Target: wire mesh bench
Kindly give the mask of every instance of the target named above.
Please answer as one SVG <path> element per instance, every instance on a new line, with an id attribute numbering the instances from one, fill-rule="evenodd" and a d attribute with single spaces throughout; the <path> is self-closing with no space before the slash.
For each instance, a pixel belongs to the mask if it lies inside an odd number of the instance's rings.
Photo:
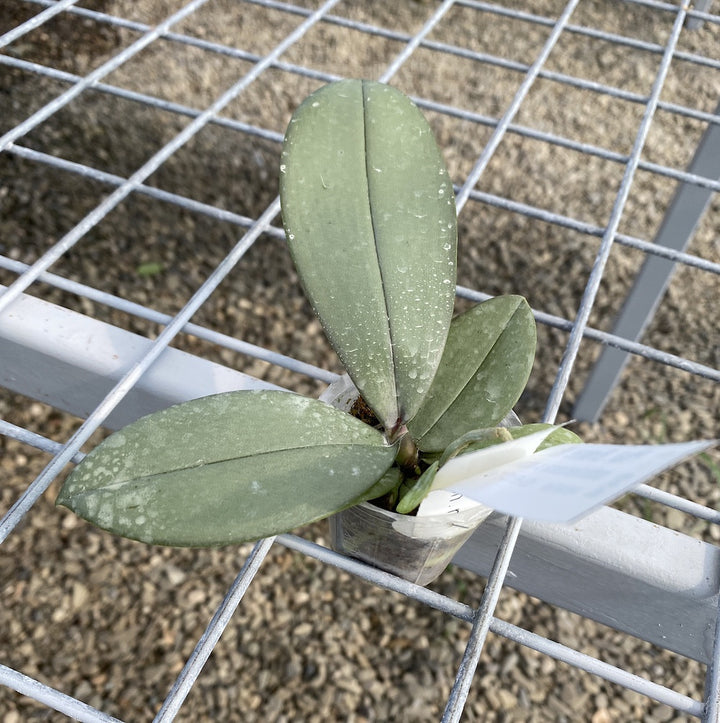
<path id="1" fill-rule="evenodd" d="M 600 425 L 582 427 L 585 437 L 613 441 L 716 436 L 720 400 L 719 333 L 712 313 L 717 302 L 718 248 L 720 15 L 655 1 L 497 4 L 466 0 L 401 5 L 397 10 L 336 0 L 311 6 L 270 1 L 140 3 L 19 0 L 8 5 L 0 58 L 7 98 L 0 121 L 2 236 L 0 243 L 0 379 L 9 412 L 0 425 L 8 461 L 19 459 L 17 449 L 40 449 L 52 457 L 40 472 L 11 470 L 23 483 L 3 511 L 0 534 L 4 549 L 38 519 L 38 506 L 100 428 L 113 429 L 169 404 L 225 390 L 276 385 L 315 395 L 341 372 L 302 301 L 281 242 L 275 170 L 283 128 L 292 110 L 311 88 L 340 77 L 365 75 L 395 84 L 414 98 L 435 127 L 456 185 L 460 232 L 458 307 L 507 291 L 527 295 L 539 323 L 538 367 L 518 410 L 525 419 L 600 419 Z M 478 664 L 493 655 L 487 633 L 647 697 L 689 718 L 720 721 L 719 591 L 717 463 L 711 455 L 678 473 L 568 528 L 493 516 L 457 555 L 456 565 L 486 579 L 482 595 L 467 602 L 443 585 L 424 589 L 338 555 L 306 533 L 257 542 L 162 699 L 146 703 L 146 717 L 172 721 L 202 677 L 201 671 L 273 550 L 284 547 L 471 624 L 454 681 L 438 717 L 450 722 L 477 713 L 487 702 L 473 684 Z M 692 696 L 593 654 L 502 619 L 497 608 L 505 587 L 688 659 L 705 674 L 704 693 Z M 107 706 L 88 705 L 77 691 L 49 684 L 44 673 L 18 668 L 8 650 L 0 662 L 0 683 L 79 721 L 128 720 L 122 701 L 108 694 Z M 17 408 L 33 400 L 80 420 L 56 439 L 52 429 L 34 429 Z M 3 586 L 20 597 L 28 572 L 24 560 L 9 560 Z M 246 719 L 240 711 L 225 710 L 222 719 Z M 519 716 L 539 707 L 520 700 Z"/>

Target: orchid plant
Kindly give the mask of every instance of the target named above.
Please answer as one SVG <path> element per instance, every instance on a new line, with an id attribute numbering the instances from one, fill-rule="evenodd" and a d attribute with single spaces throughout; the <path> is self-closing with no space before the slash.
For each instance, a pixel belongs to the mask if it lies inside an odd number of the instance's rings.
<path id="1" fill-rule="evenodd" d="M 144 542 L 180 546 L 213 546 L 258 539 L 314 521 L 367 500 L 404 514 L 412 514 L 428 492 L 438 469 L 454 456 L 535 431 L 539 425 L 498 428 L 520 396 L 532 369 L 536 340 L 535 320 L 525 299 L 516 295 L 493 298 L 453 318 L 456 272 L 457 223 L 452 183 L 427 121 L 407 96 L 387 85 L 364 80 L 345 80 L 322 87 L 297 107 L 286 132 L 280 166 L 280 193 L 287 243 L 305 291 L 327 335 L 360 395 L 351 414 L 318 400 L 283 391 L 235 391 L 186 402 L 142 418 L 108 437 L 78 465 L 61 489 L 57 502 L 106 530 Z M 570 431 L 555 430 L 544 445 L 578 440 Z"/>

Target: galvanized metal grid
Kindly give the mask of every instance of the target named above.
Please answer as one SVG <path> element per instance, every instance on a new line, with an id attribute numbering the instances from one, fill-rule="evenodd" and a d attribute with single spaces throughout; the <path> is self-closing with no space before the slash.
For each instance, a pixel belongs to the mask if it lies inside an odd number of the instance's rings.
<path id="1" fill-rule="evenodd" d="M 352 20 L 343 13 L 343 0 L 330 0 L 314 10 L 273 0 L 251 0 L 250 4 L 297 17 L 299 24 L 266 54 L 259 54 L 177 32 L 173 28 L 210 1 L 193 0 L 155 26 L 77 6 L 79 0 L 26 0 L 21 4 L 37 6 L 37 14 L 0 37 L 0 63 L 66 83 L 67 89 L 0 136 L 0 152 L 82 176 L 112 192 L 30 266 L 0 255 L 0 266 L 18 276 L 0 295 L 0 315 L 38 281 L 163 326 L 161 333 L 72 436 L 62 445 L 6 422 L 0 422 L 0 433 L 53 453 L 53 459 L 0 521 L 0 542 L 5 541 L 67 464 L 79 460 L 81 449 L 181 332 L 325 382 L 334 381 L 335 373 L 194 324 L 190 320 L 261 235 L 283 236 L 278 226 L 279 201 L 275 198 L 256 219 L 147 184 L 150 176 L 209 124 L 217 124 L 246 136 L 280 143 L 280 132 L 221 116 L 224 109 L 271 68 L 321 83 L 341 76 L 284 61 L 282 55 L 318 24 L 329 24 L 402 43 L 403 48 L 377 77 L 389 83 L 419 47 L 515 72 L 523 79 L 499 119 L 422 97 L 414 98 L 421 108 L 492 129 L 489 139 L 466 177 L 457 181 L 457 205 L 460 216 L 468 203 L 485 204 L 601 239 L 576 316 L 570 319 L 536 308 L 537 322 L 569 333 L 543 418 L 555 420 L 584 338 L 714 382 L 720 382 L 720 370 L 590 326 L 589 322 L 609 256 L 616 243 L 708 274 L 720 275 L 720 263 L 685 252 L 683 243 L 673 249 L 619 231 L 629 193 L 639 171 L 660 175 L 711 195 L 720 189 L 720 142 L 710 140 L 706 156 L 715 161 L 715 175 L 680 170 L 645 160 L 642 152 L 657 110 L 707 123 L 706 139 L 720 127 L 720 115 L 662 99 L 663 85 L 673 62 L 680 60 L 720 72 L 720 58 L 681 51 L 677 45 L 689 26 L 720 25 L 720 15 L 653 0 L 632 0 L 632 4 L 652 9 L 669 27 L 664 45 L 571 22 L 581 0 L 571 0 L 554 16 L 473 0 L 450 0 L 428 7 L 425 23 L 413 34 Z M 345 558 L 304 539 L 289 534 L 257 543 L 154 720 L 173 720 L 272 545 L 276 542 L 471 623 L 472 633 L 442 720 L 459 721 L 486 637 L 490 631 L 674 707 L 682 713 L 709 721 L 720 721 L 720 643 L 707 669 L 707 692 L 705 700 L 693 700 L 673 690 L 493 617 L 523 521 L 509 519 L 482 599 L 477 609 Z M 141 194 L 244 229 L 241 239 L 176 315 L 165 314 L 53 273 L 48 270 L 131 194 Z M 515 134 L 622 165 L 623 175 L 608 219 L 598 225 L 475 189 L 506 135 Z M 185 123 L 182 130 L 126 178 L 34 149 L 22 139 L 84 93 L 99 92 L 172 113 Z M 158 40 L 189 46 L 242 61 L 250 67 L 228 90 L 202 110 L 105 82 L 111 73 Z M 638 104 L 644 109 L 631 150 L 627 154 L 532 128 L 516 120 L 533 86 L 542 79 Z M 85 76 L 26 61 L 12 52 L 14 43 L 60 14 L 133 31 L 138 38 Z M 657 55 L 656 76 L 648 95 L 548 70 L 546 62 L 561 38 L 570 33 Z M 480 23 L 485 14 L 496 14 L 548 30 L 543 45 L 532 62 L 521 62 L 433 40 L 432 33 L 455 6 L 474 10 Z M 9 667 L 0 666 L 0 682 L 80 721 L 108 721 L 116 719 Z M 638 494 L 718 524 L 720 513 L 645 485 Z M 458 296 L 473 300 L 489 298 L 480 290 L 458 286 Z M 720 618 L 715 639 L 720 641 Z"/>

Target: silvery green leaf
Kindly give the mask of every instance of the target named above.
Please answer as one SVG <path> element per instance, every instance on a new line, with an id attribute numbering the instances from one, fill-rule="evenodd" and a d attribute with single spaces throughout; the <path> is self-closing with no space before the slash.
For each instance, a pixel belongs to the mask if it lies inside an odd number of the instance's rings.
<path id="1" fill-rule="evenodd" d="M 536 340 L 535 323 L 529 306 L 523 297 L 511 295 L 497 297 L 474 307 L 452 321 L 443 357 L 432 385 L 418 413 L 407 425 L 410 433 L 424 452 L 442 451 L 454 440 L 471 430 L 496 426 L 516 403 L 526 384 L 533 364 Z"/>
<path id="2" fill-rule="evenodd" d="M 559 427 L 552 432 L 538 447 L 536 451 L 541 451 L 547 448 L 563 444 L 570 444 L 583 443 L 583 439 L 570 430 L 565 427 Z M 515 427 L 506 429 L 514 440 L 554 426 L 546 423 L 534 423 Z"/>
<path id="3" fill-rule="evenodd" d="M 377 431 L 354 418 L 319 401 L 280 391 L 240 391 L 203 398 L 175 406 L 141 419 L 107 438 L 76 468 L 64 484 L 57 501 L 98 526 L 115 533 L 145 542 L 181 546 L 212 546 L 251 540 L 281 532 L 323 517 L 366 499 L 365 494 L 392 464 L 396 452 Z"/>
<path id="4" fill-rule="evenodd" d="M 294 114 L 287 130 L 281 160 L 280 191 L 284 224 L 289 247 L 306 292 L 330 340 L 362 396 L 387 428 L 414 415 L 431 383 L 442 352 L 452 314 L 456 274 L 456 212 L 452 185 L 430 128 L 420 111 L 405 95 L 387 85 L 369 81 L 345 80 L 325 86 L 307 98 Z"/>
<path id="5" fill-rule="evenodd" d="M 581 437 L 566 428 L 546 423 L 534 423 L 525 425 L 510 427 L 498 427 L 487 430 L 478 430 L 466 434 L 447 447 L 440 460 L 441 466 L 450 459 L 455 456 L 481 450 L 491 446 L 495 446 L 511 440 L 522 438 L 543 430 L 555 428 L 538 446 L 535 451 L 539 452 L 550 447 L 565 444 L 584 443 Z"/>
<path id="6" fill-rule="evenodd" d="M 452 442 L 446 447 L 439 460 L 441 467 L 454 457 L 470 451 L 474 451 L 505 442 L 514 439 L 506 427 L 494 427 L 486 429 L 471 430 Z"/>
<path id="7" fill-rule="evenodd" d="M 397 467 L 394 466 L 389 468 L 381 478 L 367 491 L 366 496 L 367 500 L 373 500 L 384 496 L 399 486 L 402 480 L 402 471 Z"/>
<path id="8" fill-rule="evenodd" d="M 400 514 L 408 514 L 417 508 L 427 495 L 431 487 L 439 466 L 439 461 L 434 461 L 420 476 L 417 480 L 401 493 L 401 497 L 396 506 L 396 511 Z"/>

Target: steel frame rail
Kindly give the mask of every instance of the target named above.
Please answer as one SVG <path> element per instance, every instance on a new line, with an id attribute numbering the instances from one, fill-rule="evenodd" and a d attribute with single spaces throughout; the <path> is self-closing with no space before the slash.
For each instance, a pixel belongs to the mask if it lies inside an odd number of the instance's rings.
<path id="1" fill-rule="evenodd" d="M 457 192 L 458 213 L 470 202 L 488 204 L 600 238 L 599 250 L 575 319 L 563 319 L 535 309 L 536 320 L 570 333 L 545 410 L 545 421 L 556 419 L 583 337 L 718 382 L 720 371 L 589 326 L 588 322 L 612 246 L 616 243 L 711 274 L 720 275 L 720 264 L 673 248 L 664 248 L 618 232 L 636 171 L 648 171 L 714 194 L 720 189 L 719 179 L 646 162 L 641 157 L 652 119 L 658 109 L 707 123 L 716 129 L 720 116 L 661 100 L 661 94 L 670 65 L 675 59 L 720 71 L 720 60 L 677 50 L 684 23 L 720 23 L 719 15 L 651 0 L 627 0 L 669 15 L 673 23 L 665 46 L 570 23 L 579 0 L 570 0 L 556 19 L 474 0 L 444 0 L 413 35 L 353 21 L 331 12 L 342 0 L 330 0 L 314 11 L 273 0 L 248 0 L 254 4 L 299 16 L 302 22 L 264 57 L 171 30 L 209 0 L 192 0 L 155 27 L 75 6 L 75 0 L 27 0 L 46 9 L 0 37 L 1 50 L 62 12 L 138 32 L 139 38 L 85 77 L 0 54 L 0 63 L 70 84 L 67 90 L 0 137 L 0 151 L 83 176 L 115 190 L 31 266 L 0 256 L 0 267 L 17 274 L 16 281 L 0 292 L 0 385 L 86 418 L 84 423 L 64 445 L 1 421 L 0 433 L 53 453 L 53 459 L 0 521 L 0 544 L 9 536 L 64 467 L 80 459 L 80 448 L 100 426 L 117 428 L 148 411 L 216 391 L 266 385 L 257 380 L 169 347 L 176 335 L 189 332 L 208 341 L 328 383 L 335 374 L 193 324 L 190 319 L 262 234 L 282 235 L 274 224 L 280 208 L 276 198 L 256 220 L 147 185 L 147 178 L 208 124 L 217 124 L 251 136 L 279 142 L 278 133 L 223 117 L 221 112 L 269 67 L 325 82 L 339 77 L 286 62 L 280 56 L 318 23 L 336 24 L 404 43 L 404 47 L 378 79 L 388 82 L 418 47 L 516 71 L 523 78 L 503 117 L 496 119 L 417 97 L 418 106 L 492 128 L 492 136 Z M 174 684 L 155 720 L 172 721 L 273 544 L 281 544 L 471 623 L 472 631 L 442 721 L 459 721 L 488 632 L 501 635 L 709 722 L 720 722 L 720 619 L 718 615 L 720 572 L 719 548 L 647 524 L 615 510 L 602 510 L 574 531 L 495 517 L 481 528 L 455 561 L 489 578 L 482 598 L 475 608 L 403 581 L 290 534 L 258 542 Z M 48 269 L 121 202 L 135 192 L 237 225 L 244 232 L 235 247 L 174 317 L 51 274 Z M 701 702 L 493 617 L 501 589 L 505 584 L 605 623 L 614 624 L 608 602 L 556 575 L 560 558 L 574 574 L 592 576 L 611 589 L 624 589 L 635 606 L 651 594 L 657 602 L 652 627 L 644 615 L 616 627 L 707 665 L 707 695 Z M 505 135 L 517 134 L 621 164 L 625 171 L 607 224 L 600 227 L 476 190 L 477 184 Z M 189 118 L 188 125 L 127 179 L 31 149 L 18 141 L 84 92 L 106 93 Z M 102 79 L 160 38 L 251 62 L 253 67 L 204 111 L 110 85 Z M 628 156 L 516 124 L 516 114 L 538 78 L 642 104 L 644 111 L 632 149 Z M 545 69 L 546 60 L 564 33 L 579 34 L 657 54 L 661 60 L 649 97 Z M 428 36 L 456 4 L 546 27 L 550 32 L 534 63 L 524 64 L 431 40 Z M 25 295 L 38 280 L 165 326 L 154 342 Z M 83 722 L 118 720 L 1 664 L 0 683 Z M 600 562 L 587 552 L 609 529 L 632 530 L 649 553 L 630 565 L 608 548 Z M 42 333 L 36 321 L 44 315 L 62 315 L 65 328 L 95 328 L 99 341 L 90 355 L 78 355 L 70 335 Z M 716 511 L 646 486 L 639 493 L 718 525 L 720 516 Z M 672 626 L 673 611 L 690 606 L 697 624 L 691 636 Z M 487 298 L 481 291 L 458 287 L 458 296 L 476 300 Z M 106 363 L 110 349 L 124 351 L 109 367 Z"/>

